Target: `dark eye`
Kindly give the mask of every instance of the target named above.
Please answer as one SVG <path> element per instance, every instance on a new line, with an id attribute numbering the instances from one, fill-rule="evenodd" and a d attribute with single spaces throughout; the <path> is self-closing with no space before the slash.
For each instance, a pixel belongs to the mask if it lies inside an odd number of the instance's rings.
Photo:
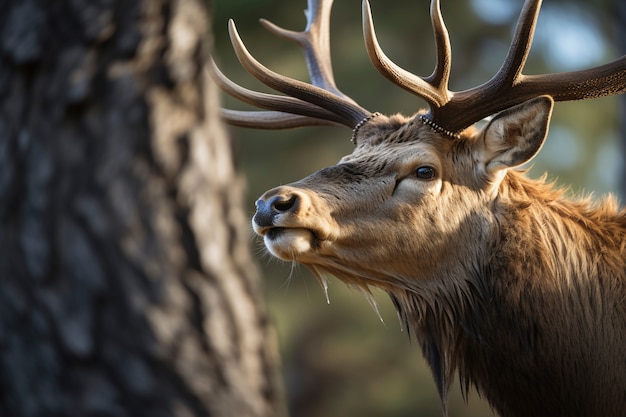
<path id="1" fill-rule="evenodd" d="M 415 171 L 415 177 L 422 180 L 432 180 L 436 178 L 436 171 L 433 167 L 427 166 L 420 166 L 422 167 L 418 167 Z"/>

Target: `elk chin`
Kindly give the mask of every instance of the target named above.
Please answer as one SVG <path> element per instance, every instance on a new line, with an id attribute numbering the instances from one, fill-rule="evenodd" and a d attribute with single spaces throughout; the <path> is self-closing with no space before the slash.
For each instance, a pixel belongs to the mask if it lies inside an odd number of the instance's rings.
<path id="1" fill-rule="evenodd" d="M 316 238 L 314 234 L 311 230 L 303 228 L 291 228 L 275 227 L 266 232 L 263 237 L 265 246 L 273 256 L 285 261 L 297 261 L 300 256 L 309 252 L 313 249 Z"/>

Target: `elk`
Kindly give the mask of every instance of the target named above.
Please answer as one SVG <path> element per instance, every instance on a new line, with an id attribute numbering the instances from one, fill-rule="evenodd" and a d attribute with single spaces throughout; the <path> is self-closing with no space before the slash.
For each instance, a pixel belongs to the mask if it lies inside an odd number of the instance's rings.
<path id="1" fill-rule="evenodd" d="M 436 43 L 436 66 L 430 77 L 419 77 L 399 67 L 385 55 L 376 39 L 369 2 L 363 1 L 363 26 L 366 49 L 375 67 L 391 82 L 425 100 L 429 107 L 409 117 L 369 112 L 335 86 L 329 50 L 329 17 L 333 0 L 309 0 L 306 29 L 302 32 L 289 31 L 262 19 L 263 26 L 303 48 L 312 84 L 280 75 L 263 66 L 247 51 L 232 21 L 228 25 L 235 54 L 249 73 L 282 94 L 261 93 L 242 88 L 230 80 L 211 62 L 213 75 L 224 92 L 264 110 L 258 111 L 223 110 L 223 119 L 234 125 L 264 129 L 277 129 L 316 125 L 337 125 L 351 128 L 355 150 L 335 164 L 296 182 L 269 190 L 257 200 L 252 226 L 274 257 L 307 265 L 325 288 L 328 274 L 369 295 L 371 286 L 383 289 L 393 301 L 402 322 L 417 339 L 437 385 L 445 416 L 447 392 L 457 371 L 465 394 L 473 385 L 501 416 L 614 416 L 626 414 L 626 214 L 610 196 L 596 203 L 588 199 L 571 200 L 546 179 L 530 180 L 521 167 L 539 152 L 545 139 L 554 102 L 621 94 L 626 91 L 626 56 L 590 69 L 556 74 L 522 75 L 542 0 L 525 0 L 505 62 L 492 79 L 477 87 L 457 92 L 448 90 L 452 51 L 438 0 L 431 0 L 430 15 Z M 481 128 L 476 122 L 493 115 Z"/>

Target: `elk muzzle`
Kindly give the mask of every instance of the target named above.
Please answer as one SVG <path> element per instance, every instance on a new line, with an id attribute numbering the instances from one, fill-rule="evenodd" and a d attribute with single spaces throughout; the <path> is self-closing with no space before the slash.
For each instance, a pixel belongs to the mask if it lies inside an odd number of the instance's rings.
<path id="1" fill-rule="evenodd" d="M 320 248 L 324 242 L 332 241 L 336 226 L 330 215 L 330 211 L 324 200 L 312 191 L 289 186 L 283 186 L 269 190 L 256 201 L 256 212 L 252 220 L 253 229 L 258 235 L 263 237 L 265 245 L 274 256 L 284 260 L 300 260 L 305 254 L 309 254 Z"/>

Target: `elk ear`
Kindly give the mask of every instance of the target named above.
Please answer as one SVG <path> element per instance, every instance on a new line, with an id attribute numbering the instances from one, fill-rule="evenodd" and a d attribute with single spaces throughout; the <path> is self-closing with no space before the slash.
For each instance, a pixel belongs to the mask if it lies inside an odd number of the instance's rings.
<path id="1" fill-rule="evenodd" d="M 531 160 L 541 148 L 546 137 L 554 99 L 548 96 L 541 96 L 530 100 L 499 113 L 479 132 L 479 156 L 487 174 L 493 174 L 501 170 L 519 166 Z"/>

